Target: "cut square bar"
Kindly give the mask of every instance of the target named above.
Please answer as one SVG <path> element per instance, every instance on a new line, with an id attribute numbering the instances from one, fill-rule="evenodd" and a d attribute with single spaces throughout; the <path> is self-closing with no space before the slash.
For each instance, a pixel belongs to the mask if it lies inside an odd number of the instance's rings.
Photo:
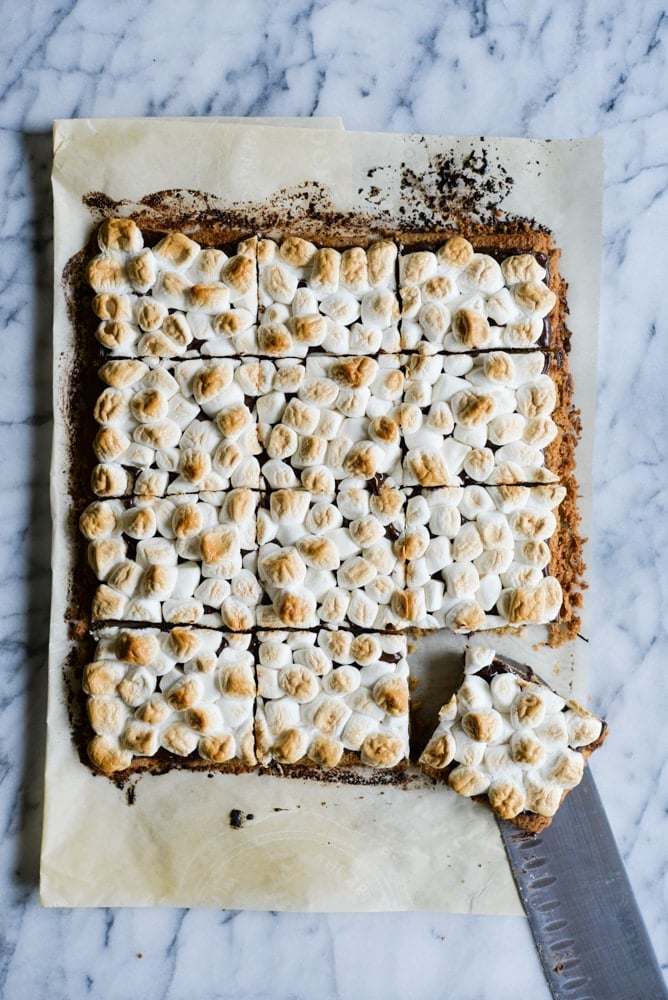
<path id="1" fill-rule="evenodd" d="M 338 249 L 332 246 L 320 247 L 297 236 L 289 236 L 281 240 L 263 239 L 258 240 L 259 294 L 259 324 L 257 330 L 257 354 L 272 357 L 304 357 L 309 353 L 368 355 L 399 351 L 399 307 L 396 292 L 395 265 L 398 251 L 395 242 L 379 240 L 365 247 L 355 246 Z"/>
<path id="2" fill-rule="evenodd" d="M 445 627 L 456 633 L 547 623 L 557 618 L 563 603 L 562 582 L 549 573 L 552 562 L 561 577 L 568 569 L 559 563 L 551 546 L 569 526 L 559 524 L 558 508 L 567 491 L 561 486 L 491 486 L 475 485 L 416 491 L 406 502 L 406 530 L 395 546 L 404 555 L 406 590 L 393 595 L 391 607 L 405 627 L 411 625 L 429 629 Z"/>
<path id="3" fill-rule="evenodd" d="M 255 399 L 262 389 L 258 364 L 228 358 L 210 359 L 193 358 L 187 361 L 158 363 L 141 359 L 108 361 L 99 369 L 99 376 L 107 386 L 96 399 L 94 417 L 99 427 L 93 446 L 99 464 L 93 469 L 91 486 L 97 497 L 137 495 L 150 496 L 218 490 L 237 487 L 260 488 Z"/>
<path id="4" fill-rule="evenodd" d="M 300 485 L 316 493 L 333 493 L 336 481 L 352 476 L 370 480 L 381 474 L 400 479 L 402 454 L 400 432 L 393 413 L 403 390 L 404 379 L 399 356 L 387 355 L 376 359 L 366 356 L 332 358 L 326 357 L 308 357 L 302 362 L 285 361 L 269 362 L 275 371 L 270 386 L 256 406 L 259 422 L 258 435 L 265 452 L 261 467 L 263 479 L 270 490 Z"/>
<path id="5" fill-rule="evenodd" d="M 93 660 L 84 667 L 83 688 L 87 698 L 87 713 L 95 735 L 87 748 L 91 760 L 98 769 L 108 773 L 134 769 L 161 771 L 173 766 L 210 767 L 213 763 L 223 770 L 242 770 L 256 765 L 253 725 L 256 685 L 251 636 L 200 629 L 176 628 L 166 632 L 155 629 L 106 628 L 99 633 Z"/>
<path id="6" fill-rule="evenodd" d="M 458 353 L 494 349 L 525 349 L 535 347 L 562 350 L 564 340 L 559 307 L 560 282 L 555 272 L 559 255 L 545 234 L 537 232 L 513 238 L 490 238 L 475 245 L 460 235 L 446 240 L 415 235 L 402 237 L 403 245 L 399 257 L 401 320 L 401 349 L 431 353 L 442 351 Z"/>
<path id="7" fill-rule="evenodd" d="M 404 564 L 395 547 L 405 527 L 405 495 L 391 480 L 384 480 L 373 489 L 362 479 L 347 479 L 338 483 L 335 494 L 317 495 L 295 488 L 272 491 L 265 496 L 258 512 L 257 542 L 257 575 L 263 590 L 263 601 L 257 609 L 257 624 L 266 628 L 333 626 L 344 624 L 371 629 L 397 629 L 400 621 L 392 609 L 393 595 L 404 587 Z"/>
<path id="8" fill-rule="evenodd" d="M 98 341 L 113 357 L 174 358 L 194 355 L 242 355 L 255 346 L 258 309 L 255 236 L 227 248 L 202 246 L 183 233 L 145 234 L 130 219 L 107 219 L 98 231 L 99 254 L 90 261 L 87 272 L 88 283 L 96 294 L 92 301 L 93 311 L 100 321 L 95 334 Z M 145 246 L 145 238 L 154 237 L 154 246 Z"/>
<path id="9" fill-rule="evenodd" d="M 321 629 L 307 632 L 262 632 L 258 634 L 258 699 L 255 728 L 259 764 L 302 765 L 329 770 L 352 762 L 385 769 L 400 766 L 408 758 L 409 716 L 408 668 L 405 637 L 370 633 L 358 635 L 346 631 Z"/>
<path id="10" fill-rule="evenodd" d="M 261 589 L 256 576 L 256 511 L 259 495 L 246 488 L 237 488 L 228 492 L 172 495 L 166 498 L 146 498 L 133 501 L 114 500 L 96 501 L 88 505 L 80 517 L 80 530 L 88 541 L 88 564 L 98 582 L 92 601 L 91 614 L 93 621 L 125 621 L 222 626 L 234 631 L 245 631 L 255 626 L 255 608 L 261 598 Z"/>
<path id="11" fill-rule="evenodd" d="M 567 377 L 559 360 L 544 352 L 514 353 L 497 351 L 476 355 L 410 355 L 406 365 L 406 378 L 399 419 L 405 455 L 403 462 L 403 485 L 454 486 L 467 481 L 493 483 L 539 483 L 548 478 L 558 478 L 564 465 L 560 445 L 562 432 L 553 415 L 564 421 L 564 391 L 568 395 L 569 383 L 561 383 Z"/>

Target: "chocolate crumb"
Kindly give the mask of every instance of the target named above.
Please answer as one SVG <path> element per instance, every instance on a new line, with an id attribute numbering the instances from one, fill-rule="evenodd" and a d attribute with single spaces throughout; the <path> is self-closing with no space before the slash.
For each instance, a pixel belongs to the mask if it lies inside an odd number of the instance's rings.
<path id="1" fill-rule="evenodd" d="M 253 818 L 245 816 L 247 815 L 242 811 L 237 809 L 230 810 L 229 819 L 229 824 L 232 829 L 240 829 L 244 827 L 247 818 Z"/>

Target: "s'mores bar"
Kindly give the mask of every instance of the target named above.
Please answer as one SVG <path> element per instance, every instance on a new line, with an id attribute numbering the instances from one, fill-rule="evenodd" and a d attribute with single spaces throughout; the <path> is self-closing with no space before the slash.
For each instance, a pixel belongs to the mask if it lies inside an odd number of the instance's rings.
<path id="1" fill-rule="evenodd" d="M 541 252 L 529 247 L 549 245 L 543 233 L 527 234 L 521 239 L 528 245 L 520 252 L 502 238 L 495 245 L 478 250 L 463 236 L 455 236 L 443 242 L 425 242 L 424 238 L 411 237 L 416 246 L 404 246 L 399 257 L 401 317 L 401 350 L 421 350 L 427 353 L 445 352 L 464 353 L 497 349 L 522 349 L 552 346 L 559 343 L 558 338 L 551 339 L 550 315 L 557 306 L 559 283 L 552 271 L 556 270 L 558 252 L 551 249 Z"/>
<path id="2" fill-rule="evenodd" d="M 530 672 L 526 674 L 506 662 L 491 649 L 471 648 L 465 653 L 465 675 L 459 689 L 440 710 L 438 726 L 418 760 L 423 769 L 432 776 L 446 779 L 450 787 L 461 795 L 487 800 L 498 816 L 529 832 L 538 832 L 550 824 L 566 794 L 580 782 L 587 758 L 602 744 L 607 734 L 607 724 L 575 702 L 562 698 Z"/>
<path id="3" fill-rule="evenodd" d="M 569 530 L 568 524 L 560 524 L 555 514 L 566 493 L 560 485 L 532 486 L 484 486 L 477 484 L 464 487 L 450 487 L 418 492 L 406 500 L 406 529 L 394 547 L 404 555 L 405 591 L 392 597 L 392 607 L 397 614 L 403 614 L 403 624 L 429 629 L 445 627 L 456 633 L 547 623 L 556 618 L 562 605 L 562 590 L 559 580 L 549 572 L 554 555 L 552 548 Z"/>
<path id="4" fill-rule="evenodd" d="M 266 484 L 271 489 L 300 486 L 315 491 L 333 492 L 337 481 L 350 476 L 371 480 L 379 474 L 401 478 L 402 449 L 400 431 L 393 414 L 403 389 L 404 377 L 398 356 L 384 356 L 378 359 L 362 355 L 334 358 L 309 356 L 302 362 L 280 361 L 272 364 L 275 369 L 270 388 L 257 403 L 258 435 L 265 453 L 261 459 L 261 471 Z"/>
<path id="5" fill-rule="evenodd" d="M 99 321 L 95 334 L 98 341 L 111 355 L 120 357 L 171 358 L 196 354 L 209 355 L 245 354 L 255 343 L 255 326 L 257 315 L 256 241 L 253 237 L 231 248 L 204 248 L 182 232 L 166 233 L 151 246 L 146 246 L 144 234 L 131 219 L 107 219 L 98 230 L 99 254 L 90 261 L 87 272 L 88 283 L 96 294 L 91 305 Z"/>
<path id="6" fill-rule="evenodd" d="M 258 703 L 255 723 L 258 759 L 261 764 L 304 765 L 334 768 L 342 764 L 359 763 L 382 769 L 395 768 L 408 758 L 409 712 L 408 668 L 405 637 L 370 633 L 354 635 L 349 631 L 320 629 L 306 632 L 259 632 L 258 669 Z"/>
<path id="7" fill-rule="evenodd" d="M 209 630 L 178 627 L 166 632 L 150 629 L 107 628 L 100 633 L 92 660 L 84 667 L 83 688 L 87 698 L 87 714 L 95 734 L 88 747 L 90 759 L 99 770 L 110 773 L 135 769 L 163 770 L 175 761 L 209 768 L 215 764 L 225 770 L 244 770 L 256 764 L 253 733 L 253 719 L 256 685 L 251 636 Z"/>
<path id="8" fill-rule="evenodd" d="M 368 355 L 399 350 L 399 307 L 396 292 L 395 265 L 399 248 L 391 240 L 379 240 L 364 247 L 354 246 L 341 250 L 331 246 L 319 248 L 309 241 L 296 236 L 289 236 L 282 240 L 260 239 L 257 246 L 259 281 L 259 324 L 257 330 L 257 353 L 271 357 L 304 357 L 310 352 L 337 355 Z"/>
<path id="9" fill-rule="evenodd" d="M 255 624 L 255 608 L 262 595 L 256 575 L 256 511 L 259 495 L 244 487 L 217 493 L 179 494 L 164 498 L 143 498 L 132 502 L 115 499 L 90 503 L 80 517 L 79 528 L 88 542 L 88 563 L 98 584 L 92 599 L 91 613 L 92 621 L 123 621 L 178 624 L 197 624 L 239 631 L 250 630 Z"/>
<path id="10" fill-rule="evenodd" d="M 97 373 L 106 386 L 96 400 L 93 415 L 99 426 L 93 445 L 98 464 L 92 472 L 92 490 L 99 497 L 138 495 L 161 496 L 174 493 L 210 491 L 239 487 L 260 488 L 259 445 L 254 411 L 256 398 L 261 389 L 257 364 L 228 358 L 210 359 L 195 358 L 187 361 L 158 363 L 141 359 L 113 360 L 105 363 Z"/>
<path id="11" fill-rule="evenodd" d="M 553 417 L 560 404 L 562 368 L 553 357 L 542 352 L 514 353 L 497 351 L 476 355 L 410 355 L 406 367 L 406 379 L 400 413 L 400 423 L 405 454 L 403 461 L 403 485 L 454 486 L 466 481 L 482 483 L 523 483 L 542 482 L 552 466 L 559 470 L 559 427 Z"/>
<path id="12" fill-rule="evenodd" d="M 288 232 L 273 238 L 241 233 L 232 242 L 211 232 L 143 232 L 131 219 L 107 219 L 98 231 L 98 248 L 85 267 L 88 350 L 84 354 L 102 381 L 93 401 L 86 396 L 87 435 L 97 463 L 75 499 L 92 583 L 89 605 L 77 620 L 91 626 L 98 647 L 84 679 L 94 734 L 89 753 L 96 768 L 108 772 L 143 767 L 241 765 L 291 765 L 324 771 L 352 761 L 393 769 L 408 758 L 407 632 L 444 628 L 456 633 L 562 622 L 569 637 L 577 627 L 578 586 L 582 569 L 573 469 L 574 431 L 558 255 L 542 231 L 470 241 L 460 235 L 393 233 L 353 244 L 343 235 L 325 245 Z"/>
<path id="13" fill-rule="evenodd" d="M 405 496 L 389 478 L 372 489 L 362 479 L 347 479 L 338 483 L 335 494 L 314 494 L 302 489 L 283 489 L 267 493 L 258 511 L 257 538 L 257 574 L 265 595 L 257 610 L 257 625 L 266 628 L 308 628 L 323 624 L 333 626 L 345 624 L 366 629 L 397 630 L 402 623 L 392 609 L 393 595 L 404 588 L 404 561 L 396 545 L 405 527 Z"/>

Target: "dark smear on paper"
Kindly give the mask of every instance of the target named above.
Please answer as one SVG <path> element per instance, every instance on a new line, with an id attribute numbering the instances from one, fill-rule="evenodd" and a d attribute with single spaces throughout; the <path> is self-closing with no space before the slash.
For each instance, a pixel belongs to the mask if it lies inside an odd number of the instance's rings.
<path id="1" fill-rule="evenodd" d="M 454 154 L 437 153 L 429 159 L 427 168 L 419 170 L 409 163 L 402 163 L 398 168 L 380 166 L 372 168 L 367 175 L 371 183 L 367 190 L 361 188 L 359 194 L 367 202 L 381 207 L 386 189 L 398 186 L 400 193 L 400 223 L 402 229 L 416 232 L 438 228 L 448 231 L 459 231 L 468 235 L 480 230 L 494 228 L 501 232 L 520 232 L 529 224 L 533 228 L 539 228 L 534 220 L 502 212 L 502 203 L 512 190 L 514 182 L 500 158 L 493 156 L 484 144 L 478 147 L 473 146 L 467 155 L 459 157 Z"/>
<path id="2" fill-rule="evenodd" d="M 354 212 L 337 211 L 328 188 L 316 182 L 306 182 L 278 190 L 267 200 L 230 203 L 210 193 L 187 189 L 154 191 L 137 201 L 112 199 L 102 192 L 90 192 L 82 199 L 96 221 L 115 215 L 132 216 L 142 229 L 179 230 L 207 244 L 239 239 L 250 234 L 277 235 L 289 230 L 321 242 L 325 236 L 330 245 L 354 241 L 366 243 L 379 236 L 390 236 L 398 232 L 439 231 L 443 234 L 460 231 L 470 237 L 493 228 L 500 233 L 520 234 L 528 229 L 548 231 L 535 220 L 503 211 L 503 204 L 515 185 L 501 158 L 481 140 L 473 140 L 467 154 L 443 153 L 428 154 L 426 139 L 406 144 L 406 159 L 397 166 L 379 164 L 371 168 L 357 193 L 360 205 L 369 206 Z M 396 213 L 387 209 L 387 192 L 391 192 L 398 207 Z M 413 160 L 426 160 L 427 166 L 418 168 Z"/>

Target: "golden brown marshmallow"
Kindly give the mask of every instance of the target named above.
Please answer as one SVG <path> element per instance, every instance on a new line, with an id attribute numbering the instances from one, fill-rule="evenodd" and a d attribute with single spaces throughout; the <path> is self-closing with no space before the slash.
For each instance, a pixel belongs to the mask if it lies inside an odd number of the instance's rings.
<path id="1" fill-rule="evenodd" d="M 255 263 L 253 259 L 242 254 L 238 254 L 230 258 L 224 266 L 222 272 L 221 276 L 225 283 L 229 286 L 239 295 L 245 295 L 249 293 L 253 287 L 255 282 Z"/>
<path id="2" fill-rule="evenodd" d="M 133 220 L 122 218 L 108 218 L 103 221 L 98 230 L 98 243 L 101 250 L 120 251 L 126 253 L 138 253 L 143 246 L 143 237 L 140 229 Z"/>
<path id="3" fill-rule="evenodd" d="M 364 763 L 377 767 L 394 767 L 404 758 L 404 745 L 400 738 L 391 734 L 378 733 L 367 737 L 361 747 L 361 758 Z"/>
<path id="4" fill-rule="evenodd" d="M 88 745 L 88 754 L 92 763 L 96 768 L 104 773 L 115 773 L 127 769 L 132 764 L 132 753 L 126 749 L 119 746 L 116 740 L 110 737 L 97 735 Z"/>
<path id="5" fill-rule="evenodd" d="M 186 268 L 190 266 L 199 252 L 199 245 L 190 239 L 184 234 L 177 232 L 167 234 L 157 245 L 154 251 L 156 255 L 166 260 L 174 267 Z"/>
<path id="6" fill-rule="evenodd" d="M 474 249 L 470 242 L 462 237 L 452 237 L 437 250 L 437 257 L 447 264 L 462 270 L 469 264 L 474 254 Z"/>
<path id="7" fill-rule="evenodd" d="M 491 332 L 488 321 L 481 315 L 468 309 L 460 309 L 452 319 L 452 329 L 457 341 L 466 348 L 472 349 L 484 347 L 490 342 Z"/>
<path id="8" fill-rule="evenodd" d="M 366 253 L 362 247 L 352 247 L 342 253 L 341 259 L 340 276 L 341 282 L 353 291 L 363 291 L 367 286 L 369 278 L 369 272 Z"/>
<path id="9" fill-rule="evenodd" d="M 279 248 L 279 254 L 286 262 L 294 267 L 301 268 L 305 267 L 312 261 L 316 251 L 316 247 L 311 243 L 299 237 L 287 237 L 281 244 Z"/>
<path id="10" fill-rule="evenodd" d="M 372 286 L 377 286 L 388 280 L 392 275 L 398 251 L 396 245 L 388 240 L 380 240 L 371 244 L 367 251 L 369 281 Z"/>

